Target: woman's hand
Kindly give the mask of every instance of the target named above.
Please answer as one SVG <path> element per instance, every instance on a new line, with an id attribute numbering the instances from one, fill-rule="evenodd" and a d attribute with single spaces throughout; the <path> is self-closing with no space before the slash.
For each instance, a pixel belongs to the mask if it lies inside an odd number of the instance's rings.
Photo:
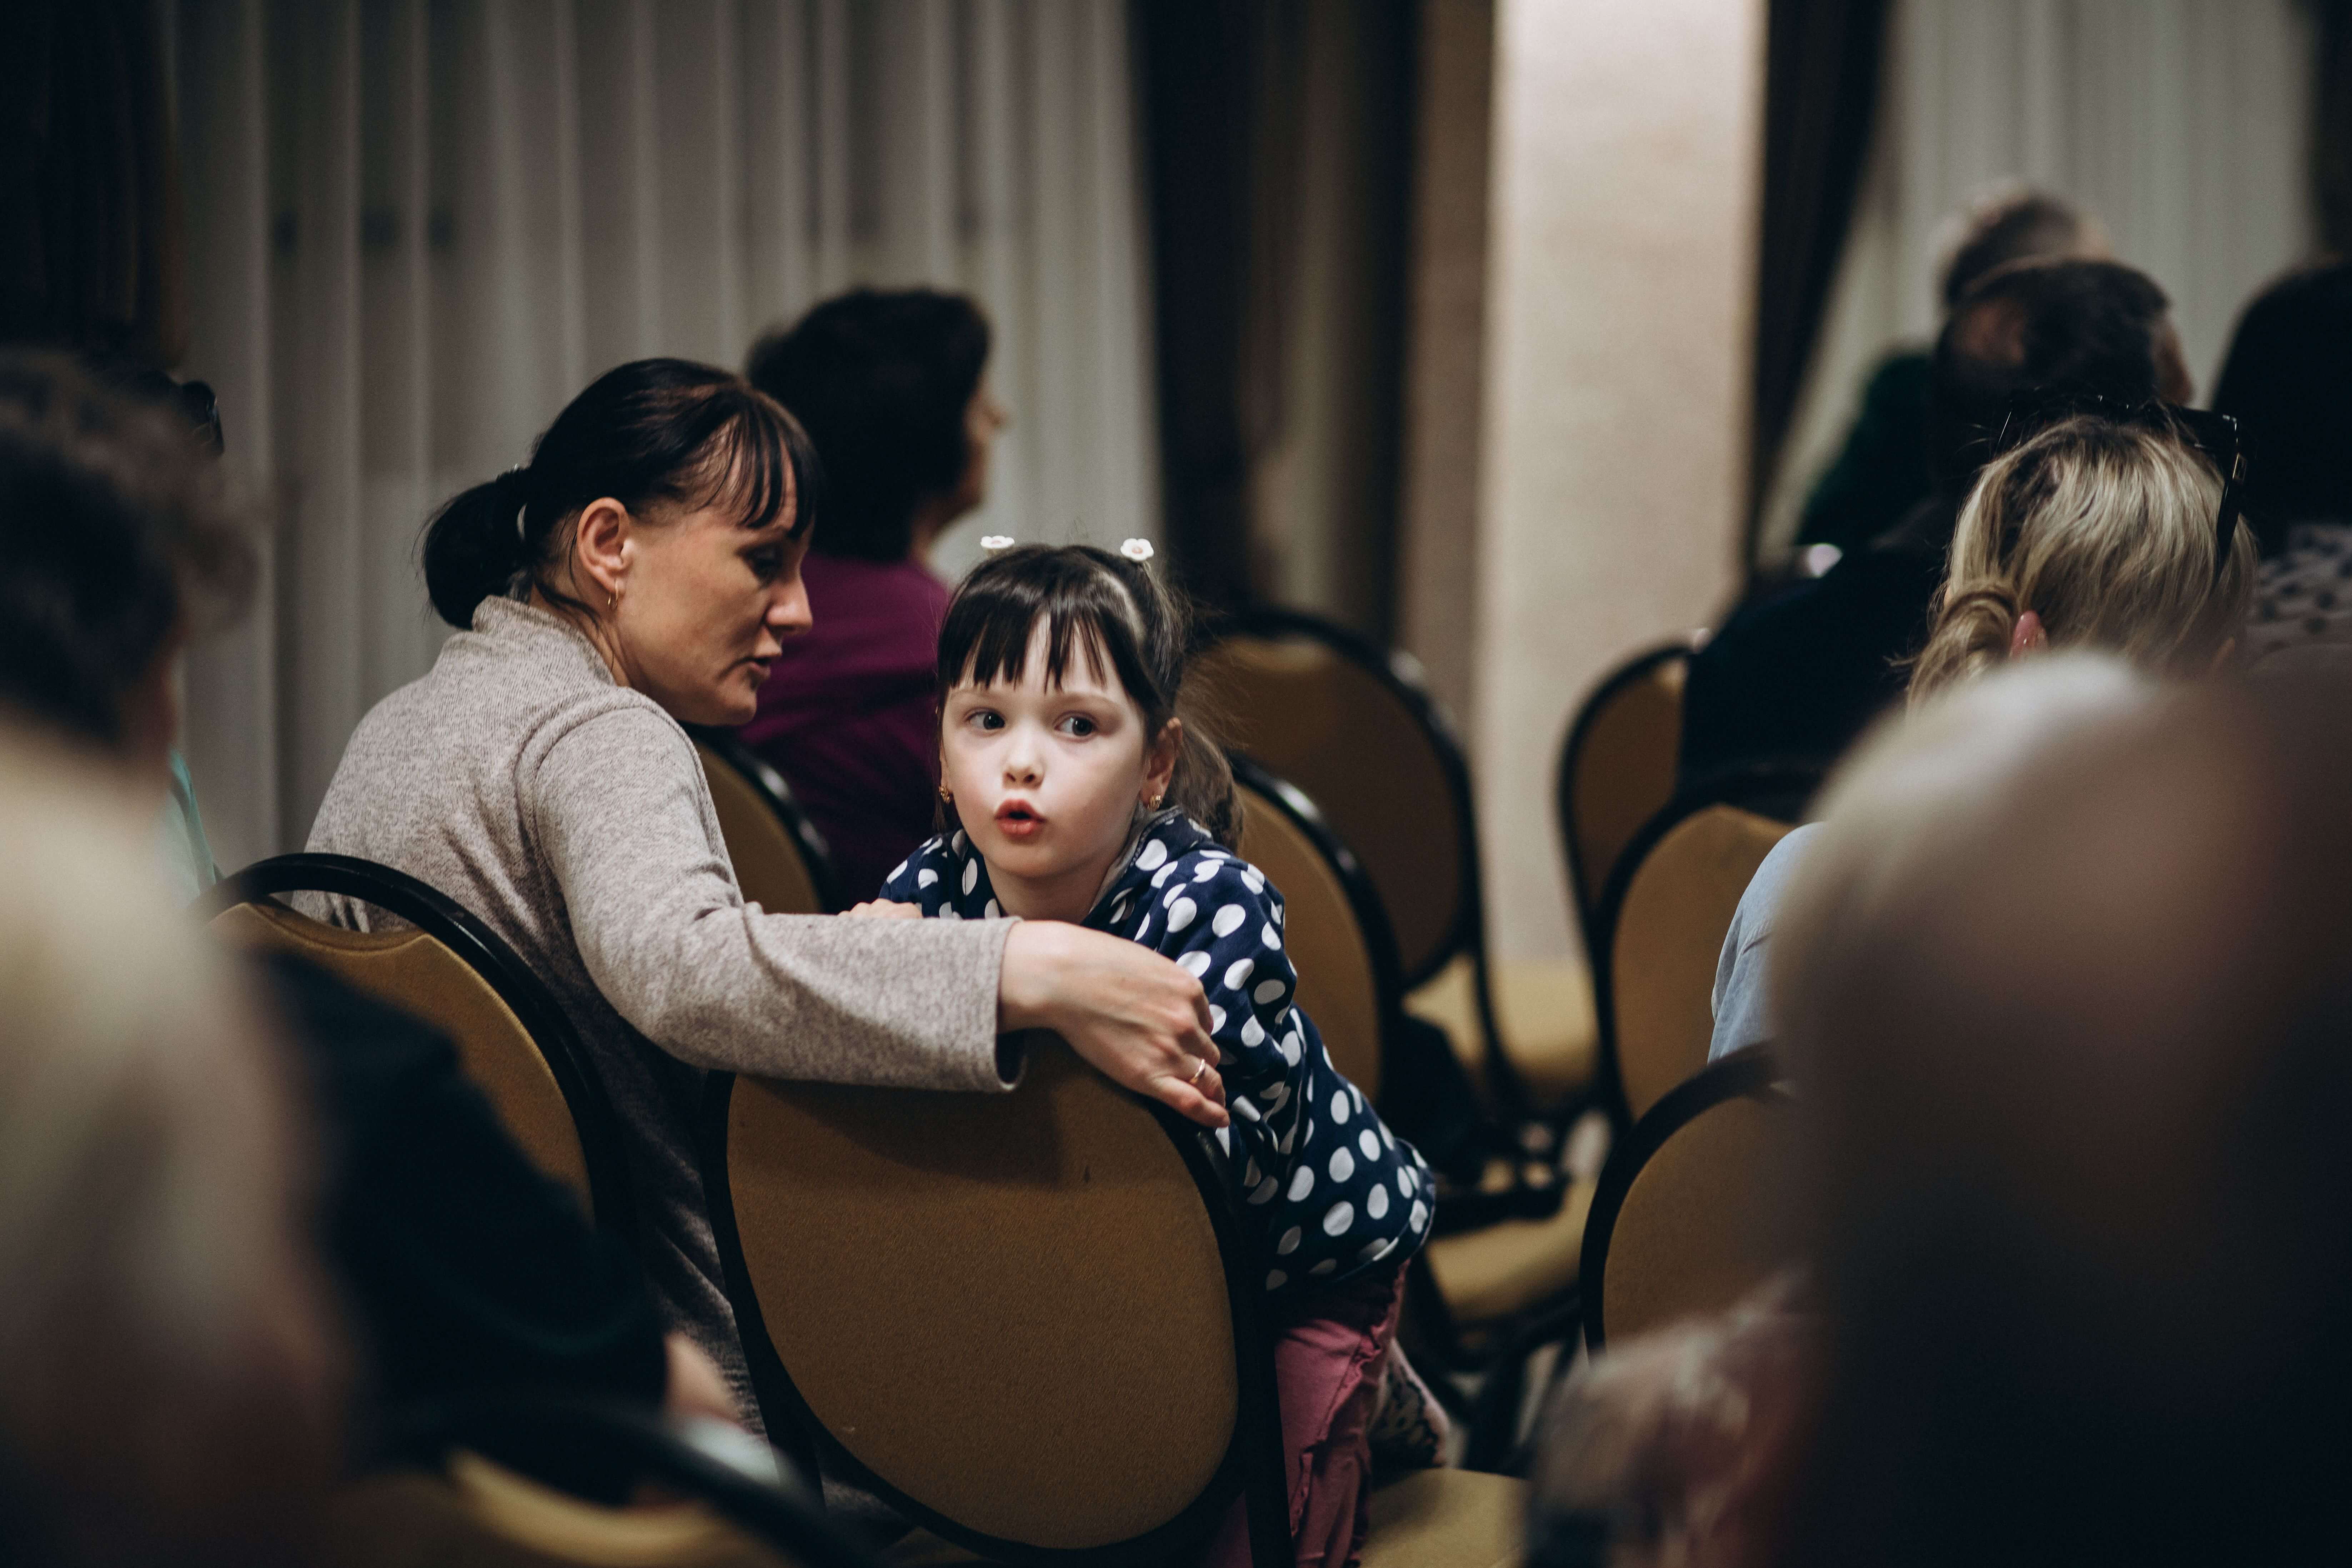
<path id="1" fill-rule="evenodd" d="M 1205 998 L 1197 979 L 1161 955 L 1127 940 L 1058 921 L 1024 921 L 1008 934 L 1000 981 L 999 1024 L 1001 1030 L 1049 1029 L 1060 1035 L 1081 1058 L 1120 1086 L 1160 1100 L 1190 1119 L 1213 1128 L 1228 1125 Z"/>
<path id="2" fill-rule="evenodd" d="M 876 900 L 856 905 L 843 918 L 884 919 L 919 919 L 921 915 L 920 908 L 918 904 L 880 900 Z"/>

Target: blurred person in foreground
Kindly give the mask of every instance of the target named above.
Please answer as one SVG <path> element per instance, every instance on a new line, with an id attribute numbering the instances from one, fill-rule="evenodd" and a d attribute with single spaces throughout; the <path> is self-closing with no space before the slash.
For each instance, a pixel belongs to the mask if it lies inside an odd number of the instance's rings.
<path id="1" fill-rule="evenodd" d="M 2215 386 L 2213 408 L 2240 420 L 2248 455 L 2246 505 L 2264 555 L 2249 641 L 2256 658 L 2305 643 L 2352 644 L 2352 263 L 2333 261 L 2294 271 L 2269 286 L 2247 306 Z"/>
<path id="2" fill-rule="evenodd" d="M 248 1563 L 294 1560 L 309 1517 L 337 1468 L 342 1346 L 310 1248 L 307 1148 L 291 1132 L 274 1043 L 224 963 L 172 905 L 151 847 L 153 797 L 10 726 L 0 732 L 0 1562 L 39 1564 Z"/>
<path id="3" fill-rule="evenodd" d="M 824 514 L 801 569 L 814 624 L 784 645 L 759 697 L 759 714 L 740 730 L 744 742 L 782 773 L 827 841 L 845 897 L 871 900 L 893 868 L 934 831 L 940 772 L 932 665 L 950 593 L 929 565 L 939 536 L 985 500 L 992 447 L 1007 417 L 986 384 L 990 326 L 968 297 L 926 289 L 856 290 L 816 305 L 790 330 L 769 334 L 751 350 L 745 375 L 801 421 L 825 476 Z"/>
<path id="4" fill-rule="evenodd" d="M 1823 1568 L 1853 1563 L 2289 1563 L 2343 1555 L 2342 1483 L 2352 1456 L 2343 1409 L 2352 1392 L 2352 693 L 2340 679 L 2301 676 L 2183 690 L 2057 739 L 1991 785 L 1962 795 L 1906 788 L 1935 775 L 1892 745 L 1840 792 L 1872 807 L 1843 814 L 1793 888 L 1777 966 L 1810 1172 L 1798 1209 L 1815 1235 L 1815 1297 L 1827 1330 L 1818 1404 L 1777 1561 Z"/>
<path id="5" fill-rule="evenodd" d="M 1878 539 L 1846 554 L 1827 574 L 1742 607 L 1693 658 L 1685 691 L 1678 775 L 1686 789 L 1750 768 L 1770 766 L 1817 773 L 1830 767 L 1875 716 L 1901 698 L 1908 683 L 1904 663 L 1922 647 L 1961 506 L 2021 400 L 2099 399 L 2122 407 L 2187 401 L 2191 392 L 2162 290 L 2142 273 L 2109 261 L 2058 259 L 2014 262 L 1983 276 L 1956 307 L 1936 344 L 1927 426 L 1936 490 Z"/>
<path id="6" fill-rule="evenodd" d="M 1769 1282 L 1735 1308 L 1612 1342 L 1565 1385 L 1541 1421 L 1531 1521 L 1533 1568 L 1679 1563 L 1684 1568 L 1750 1568 L 1772 1561 L 1800 1461 L 1821 1364 L 1814 1296 L 1800 1269 Z M 2014 781 L 2076 736 L 2154 710 L 2164 689 L 2131 665 L 2107 653 L 2059 652 L 1947 687 L 1942 697 L 1885 721 L 1841 771 L 1825 797 L 1825 822 L 1806 830 L 1832 846 L 1820 853 L 1850 868 L 1880 858 L 1900 873 L 1906 847 L 1975 828 L 1989 803 L 2015 799 Z M 1798 1214 L 1787 1168 L 1756 1173 L 1779 1197 L 1794 1241 Z"/>
<path id="7" fill-rule="evenodd" d="M 532 1168 L 461 1070 L 447 1039 L 300 960 L 278 954 L 259 969 L 297 1055 L 299 1121 L 323 1134 L 320 1247 L 350 1310 L 361 1355 L 357 1419 L 363 1445 L 378 1416 L 425 1397 L 522 1388 L 662 1402 L 680 1415 L 733 1415 L 716 1368 L 681 1335 L 664 1340 L 651 1296 L 625 1248 L 590 1226 L 570 1193 Z M 68 747 L 151 807 L 164 799 L 177 713 L 173 664 L 190 636 L 232 618 L 250 577 L 250 555 L 215 463 L 173 414 L 106 390 L 61 356 L 0 352 L 0 712 Z M 175 904 L 153 866 L 142 881 L 116 890 L 124 905 Z"/>
<path id="8" fill-rule="evenodd" d="M 2119 656 L 2153 678 L 2194 679 L 2227 663 L 2239 650 L 2257 567 L 2252 531 L 2230 510 L 2216 457 L 2205 451 L 2180 414 L 2153 405 L 2125 416 L 2075 415 L 2030 436 L 1988 466 L 1959 517 L 1926 645 L 1908 668 L 1908 695 L 1913 705 L 2044 649 L 2094 649 Z M 1767 957 L 1788 883 L 1821 830 L 1807 825 L 1787 834 L 1759 866 L 1725 935 L 1713 994 L 1710 1060 L 1776 1036 Z"/>
<path id="9" fill-rule="evenodd" d="M 1927 429 L 1932 354 L 1924 347 L 1905 346 L 1883 357 L 1864 384 L 1856 416 L 1837 456 L 1815 482 L 1807 499 L 1796 543 L 1830 544 L 1843 552 L 1864 548 L 1934 490 L 1936 479 L 1930 465 Z M 1937 308 L 1947 317 L 1980 278 L 2007 263 L 2036 258 L 2105 258 L 2107 241 L 2098 223 L 2054 195 L 2011 184 L 1985 194 L 1949 221 L 1955 230 L 1937 279 Z"/>

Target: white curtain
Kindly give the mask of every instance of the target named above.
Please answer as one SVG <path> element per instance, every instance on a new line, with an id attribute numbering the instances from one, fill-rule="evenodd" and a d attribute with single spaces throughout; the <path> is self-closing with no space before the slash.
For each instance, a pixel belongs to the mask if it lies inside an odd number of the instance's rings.
<path id="1" fill-rule="evenodd" d="M 2118 258 L 2150 273 L 2166 289 L 2200 397 L 2210 392 L 2239 310 L 2263 282 L 2307 256 L 2313 243 L 2308 150 L 2315 67 L 2309 16 L 2297 0 L 1895 0 L 1874 143 L 1835 289 L 1766 515 L 1766 548 L 1792 537 L 1804 491 L 1842 439 L 1867 367 L 1894 342 L 1928 341 L 1937 325 L 1937 277 L 1956 210 L 2001 181 L 2021 180 L 2073 199 L 2102 221 Z"/>
<path id="2" fill-rule="evenodd" d="M 421 523 L 440 499 L 526 458 L 530 439 L 596 374 L 629 358 L 667 353 L 737 366 L 756 333 L 852 283 L 937 285 L 972 292 L 996 328 L 991 381 L 1013 418 L 994 456 L 989 507 L 943 544 L 942 569 L 959 571 L 987 531 L 1052 541 L 1158 536 L 1146 248 L 1125 6 L 1109 0 L 178 0 L 168 5 L 190 226 L 193 351 L 183 371 L 219 388 L 232 466 L 269 502 L 268 572 L 252 617 L 191 657 L 187 748 L 222 864 L 299 847 L 352 727 L 373 701 L 427 668 L 445 632 L 425 605 L 415 553 Z"/>

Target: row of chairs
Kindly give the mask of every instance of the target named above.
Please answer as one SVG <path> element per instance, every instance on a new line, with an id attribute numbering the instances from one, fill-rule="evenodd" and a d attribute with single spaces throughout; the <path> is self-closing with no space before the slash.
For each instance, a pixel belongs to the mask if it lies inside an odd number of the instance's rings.
<path id="1" fill-rule="evenodd" d="M 847 1475 L 892 1500 L 946 1547 L 993 1560 L 1152 1561 L 1245 1496 L 1257 1562 L 1276 1564 L 1288 1547 L 1270 1363 L 1208 1144 L 1194 1131 L 1087 1073 L 1057 1041 L 1039 1039 L 1022 1090 L 999 1099 L 739 1080 L 715 1092 L 706 1145 L 707 1187 L 766 1425 L 806 1471 Z M 348 858 L 297 855 L 248 868 L 213 894 L 214 917 L 234 935 L 302 951 L 457 1037 L 467 1065 L 541 1167 L 574 1186 L 601 1218 L 625 1232 L 632 1214 L 611 1115 L 560 1013 L 513 954 L 466 911 L 413 878 Z M 1373 1508 L 1379 1536 L 1368 1561 L 1508 1561 L 1520 1504 L 1516 1484 L 1498 1477 L 1435 1471 L 1383 1489 Z M 1385 937 L 1359 872 L 1301 798 L 1244 763 L 1261 840 L 1245 847 L 1294 885 L 1293 905 L 1331 909 Z M 1377 1085 L 1381 969 L 1359 934 L 1356 959 L 1303 950 L 1349 932 L 1344 921 L 1293 914 L 1291 942 L 1333 995 L 1305 998 L 1368 1058 L 1349 1069 Z M 395 914 L 408 929 L 365 934 L 315 925 L 272 897 L 310 889 L 344 893 Z M 808 900 L 820 902 L 789 817 L 752 817 Z M 705 751 L 716 779 L 725 753 Z"/>

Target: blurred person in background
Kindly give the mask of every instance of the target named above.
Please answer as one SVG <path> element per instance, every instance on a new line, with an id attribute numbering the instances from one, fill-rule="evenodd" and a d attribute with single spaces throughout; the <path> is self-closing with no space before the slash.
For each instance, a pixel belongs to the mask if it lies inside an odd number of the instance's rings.
<path id="1" fill-rule="evenodd" d="M 1820 1390 L 1778 1561 L 1822 1568 L 1857 1564 L 2309 1563 L 2340 1558 L 2352 1313 L 2352 728 L 2341 678 L 2207 683 L 2056 735 L 2011 771 L 1957 791 L 1900 734 L 1855 768 L 1830 808 L 1833 824 L 1791 888 L 1776 970 L 1805 1158 L 1795 1215 L 1811 1236 L 1814 1298 L 1826 1329 Z"/>
<path id="2" fill-rule="evenodd" d="M 1819 1375 L 1820 1328 L 1801 1264 L 1761 1287 L 1738 1306 L 1611 1343 L 1566 1382 L 1539 1423 L 1530 1519 L 1530 1568 L 1760 1568 L 1777 1551 Z M 1825 821 L 1799 831 L 1841 843 L 1861 842 L 1889 857 L 1947 821 L 1969 822 L 2045 753 L 2081 732 L 2154 710 L 2165 689 L 2111 653 L 2057 652 L 1948 687 L 1942 696 L 1885 721 L 1843 767 L 1825 795 Z M 1780 1198 L 1795 1230 L 1787 1169 L 1755 1173 Z M 1830 850 L 1852 864 L 1859 851 Z"/>
<path id="3" fill-rule="evenodd" d="M 2224 487 L 2216 463 L 2173 413 L 2150 405 L 2132 423 L 2088 414 L 2065 418 L 2029 437 L 1987 467 L 1959 517 L 1926 645 L 1907 671 L 1913 705 L 2045 649 L 2088 649 L 2116 655 L 2150 678 L 2194 679 L 2231 658 L 2242 638 L 2257 567 L 2253 535 L 2242 520 L 2223 517 Z M 1788 883 L 1822 829 L 1807 825 L 1786 834 L 1759 866 L 1725 934 L 1714 992 L 1710 1060 L 1776 1036 L 1767 960 Z"/>
<path id="4" fill-rule="evenodd" d="M 782 773 L 830 847 L 844 893 L 856 901 L 873 898 L 890 870 L 935 830 L 940 777 L 932 666 L 949 591 L 929 568 L 931 548 L 949 527 L 985 501 L 992 445 L 1007 418 L 986 384 L 991 328 L 968 297 L 926 289 L 856 290 L 815 306 L 790 329 L 766 336 L 750 352 L 746 377 L 797 417 L 815 448 L 824 477 L 824 517 L 802 569 L 814 624 L 786 644 L 760 695 L 758 715 L 740 731 L 747 743 Z"/>
<path id="5" fill-rule="evenodd" d="M 294 1134 L 276 1044 L 220 958 L 172 904 L 152 851 L 152 796 L 9 725 L 0 731 L 0 1562 L 43 1564 L 244 1563 L 297 1560 L 305 1524 L 338 1468 L 342 1346 L 311 1247 L 308 1140 Z"/>
<path id="6" fill-rule="evenodd" d="M 734 1415 L 716 1368 L 680 1334 L 665 1342 L 650 1294 L 621 1245 L 589 1225 L 570 1193 L 534 1170 L 460 1070 L 451 1043 L 416 1021 L 347 987 L 319 967 L 283 954 L 267 960 L 259 975 L 298 1054 L 302 1126 L 325 1133 L 320 1243 L 351 1310 L 361 1351 L 359 1422 L 426 1396 L 523 1387 L 667 1403 L 678 1414 Z M 173 663 L 190 634 L 231 619 L 252 576 L 249 551 L 212 454 L 172 410 L 112 393 L 63 356 L 0 350 L 0 712 L 78 752 L 151 807 L 171 790 L 170 741 L 178 727 Z M 177 850 L 169 845 L 145 878 L 159 900 L 176 901 Z"/>
<path id="7" fill-rule="evenodd" d="M 1843 552 L 1864 547 L 1935 489 L 1927 434 L 1932 354 L 1926 348 L 1904 347 L 1886 355 L 1873 371 L 1863 390 L 1858 413 L 1837 456 L 1815 482 L 1807 500 L 1796 543 L 1832 545 Z M 2054 195 L 2010 184 L 1984 195 L 1950 221 L 1957 232 L 1947 247 L 1937 289 L 1938 310 L 1947 317 L 1979 279 L 2011 261 L 2038 258 L 2105 258 L 2109 249 L 2099 224 Z"/>
<path id="8" fill-rule="evenodd" d="M 2247 451 L 2246 507 L 2262 545 L 2263 561 L 2249 637 L 2256 657 L 2306 643 L 2352 644 L 2352 263 L 2334 261 L 2295 271 L 2272 284 L 2247 305 L 2214 390 L 2213 409 L 2239 419 Z"/>
<path id="9" fill-rule="evenodd" d="M 1980 278 L 1956 308 L 1937 342 L 1929 398 L 1929 450 L 1936 489 L 1897 524 L 1840 560 L 1827 574 L 1742 607 L 1692 658 L 1685 690 L 1678 775 L 1685 789 L 1760 766 L 1818 773 L 1831 766 L 1875 716 L 1901 698 L 1908 683 L 1904 663 L 1922 647 L 1960 507 L 2021 397 L 2096 399 L 2132 408 L 2158 398 L 2185 404 L 2191 391 L 2162 289 L 2145 275 L 2112 261 L 2046 259 L 2012 262 Z"/>

